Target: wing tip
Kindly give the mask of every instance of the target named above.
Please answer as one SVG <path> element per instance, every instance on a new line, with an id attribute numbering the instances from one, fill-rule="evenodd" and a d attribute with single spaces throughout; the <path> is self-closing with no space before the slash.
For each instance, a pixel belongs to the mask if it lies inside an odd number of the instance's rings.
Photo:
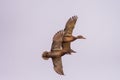
<path id="1" fill-rule="evenodd" d="M 63 69 L 57 68 L 59 67 L 54 67 L 55 72 L 59 74 L 60 75 L 64 75 Z"/>
<path id="2" fill-rule="evenodd" d="M 61 42 L 63 38 L 65 32 L 63 31 L 65 30 L 61 30 L 59 31 L 54 35 L 53 40 L 54 41 L 60 41 Z"/>
<path id="3" fill-rule="evenodd" d="M 77 17 L 79 16 L 75 15 L 70 18 L 73 20 L 77 20 L 79 18 Z"/>

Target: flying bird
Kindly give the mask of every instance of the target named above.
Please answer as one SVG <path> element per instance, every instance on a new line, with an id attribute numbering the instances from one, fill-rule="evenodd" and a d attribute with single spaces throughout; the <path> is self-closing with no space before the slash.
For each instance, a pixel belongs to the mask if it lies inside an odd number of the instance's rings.
<path id="1" fill-rule="evenodd" d="M 77 39 L 85 39 L 85 37 L 84 37 L 81 35 L 80 35 L 76 37 L 72 35 L 73 30 L 75 26 L 75 24 L 77 20 L 78 17 L 76 16 L 74 16 L 70 18 L 69 19 L 66 24 L 65 27 L 65 29 L 63 30 L 58 31 L 53 37 L 53 41 L 51 46 L 51 50 L 48 52 L 49 51 L 44 51 L 42 55 L 42 58 L 45 60 L 49 60 L 47 59 L 51 58 L 53 63 L 54 69 L 58 74 L 63 75 L 64 75 L 62 63 L 62 56 L 64 56 L 66 54 L 71 54 L 72 52 L 76 52 L 75 51 L 71 49 L 71 42 L 76 40 Z"/>
<path id="2" fill-rule="evenodd" d="M 66 24 L 64 29 L 65 35 L 64 33 L 63 39 L 62 48 L 67 51 L 68 55 L 69 54 L 73 53 L 71 52 L 75 53 L 75 51 L 71 49 L 71 42 L 77 39 L 87 39 L 81 35 L 79 35 L 76 37 L 72 35 L 74 27 L 75 27 L 76 22 L 78 18 L 77 16 L 73 16 L 70 18 L 69 19 Z"/>
<path id="3" fill-rule="evenodd" d="M 49 60 L 47 59 L 52 58 L 53 66 L 54 64 L 54 69 L 58 74 L 63 75 L 64 75 L 62 63 L 62 57 L 61 56 L 65 55 L 66 51 L 62 49 L 62 44 L 64 33 L 64 32 L 65 31 L 61 30 L 59 31 L 54 35 L 52 44 L 50 52 L 47 51 L 43 52 L 42 57 L 44 60 Z"/>

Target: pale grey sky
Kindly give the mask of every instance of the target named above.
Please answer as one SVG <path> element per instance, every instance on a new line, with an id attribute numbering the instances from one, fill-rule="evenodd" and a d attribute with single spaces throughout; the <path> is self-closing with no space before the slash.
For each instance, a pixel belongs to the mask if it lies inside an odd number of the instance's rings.
<path id="1" fill-rule="evenodd" d="M 120 80 L 120 31 L 120 0 L 0 0 L 0 80 Z M 72 48 L 78 52 L 70 56 L 67 55 L 63 57 L 63 64 L 65 76 L 60 76 L 54 72 L 53 67 L 51 60 L 46 61 L 41 58 L 42 52 L 46 50 L 50 50 L 53 35 L 59 30 L 64 28 L 64 26 L 69 17 L 73 16 L 78 15 L 78 20 L 73 34 L 76 35 L 82 34 L 88 39 L 84 40 L 78 40 L 72 43 Z"/>

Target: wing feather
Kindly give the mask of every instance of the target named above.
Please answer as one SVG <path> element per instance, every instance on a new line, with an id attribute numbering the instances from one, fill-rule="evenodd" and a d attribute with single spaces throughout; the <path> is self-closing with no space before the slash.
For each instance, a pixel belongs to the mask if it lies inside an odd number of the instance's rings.
<path id="1" fill-rule="evenodd" d="M 64 34 L 64 30 L 61 30 L 59 31 L 54 35 L 52 44 L 51 49 L 52 50 L 61 50 L 62 48 L 62 43 Z"/>
<path id="2" fill-rule="evenodd" d="M 66 24 L 65 27 L 64 32 L 65 30 L 65 33 L 63 39 L 64 41 L 66 37 L 71 38 L 72 37 L 72 33 L 75 26 L 76 22 L 78 18 L 77 16 L 74 16 L 70 18 L 69 19 Z M 73 52 L 75 53 L 75 51 L 71 49 L 71 45 L 70 47 L 71 43 L 72 42 L 67 41 L 69 42 L 63 42 L 62 46 L 63 48 L 63 49 L 67 50 L 70 55 L 72 51 Z"/>
<path id="3" fill-rule="evenodd" d="M 78 18 L 77 16 L 74 16 L 70 18 L 69 19 L 66 24 L 65 27 L 64 32 L 65 30 L 65 35 L 63 36 L 72 36 L 72 33 L 75 26 L 76 22 Z"/>
<path id="4" fill-rule="evenodd" d="M 56 58 L 52 58 L 53 63 L 54 67 L 54 69 L 58 74 L 63 75 L 64 75 L 62 63 L 62 61 L 61 57 L 54 57 Z"/>
<path id="5" fill-rule="evenodd" d="M 61 56 L 56 56 L 56 54 L 60 54 L 62 49 L 62 43 L 64 34 L 64 30 L 61 30 L 59 31 L 55 34 L 53 38 L 53 42 L 51 47 L 51 51 L 52 51 L 51 55 L 55 55 L 55 57 L 52 57 L 52 60 L 55 72 L 56 72 L 61 75 L 64 75 L 63 69 Z"/>

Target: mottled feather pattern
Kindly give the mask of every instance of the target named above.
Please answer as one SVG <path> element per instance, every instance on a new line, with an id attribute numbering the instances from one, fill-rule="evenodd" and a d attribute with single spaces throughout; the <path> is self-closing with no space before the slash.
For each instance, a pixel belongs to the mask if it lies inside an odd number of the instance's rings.
<path id="1" fill-rule="evenodd" d="M 75 53 L 75 51 L 71 49 L 71 43 L 74 37 L 72 36 L 72 33 L 75 26 L 76 21 L 77 21 L 78 17 L 77 16 L 73 16 L 73 17 L 69 18 L 69 20 L 67 21 L 66 25 L 65 25 L 64 32 L 66 33 L 64 34 L 63 40 L 67 40 L 67 41 L 63 41 L 62 47 L 63 47 L 63 49 L 67 50 L 68 54 Z M 68 41 L 68 42 L 67 42 Z"/>
<path id="2" fill-rule="evenodd" d="M 53 63 L 54 67 L 54 69 L 58 74 L 63 75 L 64 75 L 62 63 L 62 58 L 60 57 L 54 57 L 56 58 L 52 58 Z"/>
<path id="3" fill-rule="evenodd" d="M 75 24 L 78 18 L 77 16 L 74 16 L 70 18 L 69 19 L 66 24 L 64 30 L 61 30 L 56 33 L 53 37 L 53 43 L 52 41 L 51 51 L 49 52 L 47 51 L 43 52 L 42 57 L 44 58 L 42 59 L 48 60 L 48 58 L 52 58 L 53 65 L 55 72 L 61 75 L 64 75 L 62 63 L 62 56 L 65 56 L 63 55 L 68 54 L 75 53 L 75 51 L 71 49 L 71 42 L 77 39 L 86 39 L 82 36 L 80 36 L 76 37 L 72 35 L 73 30 L 75 26 Z"/>
<path id="4" fill-rule="evenodd" d="M 66 24 L 65 27 L 64 32 L 65 30 L 65 35 L 63 36 L 72 36 L 72 33 L 76 22 L 78 18 L 77 16 L 74 16 L 70 18 L 69 19 Z"/>
<path id="5" fill-rule="evenodd" d="M 55 35 L 54 34 L 53 41 L 58 41 L 56 42 L 61 41 L 62 41 L 62 39 L 64 35 L 64 30 L 62 30 L 58 31 Z"/>
<path id="6" fill-rule="evenodd" d="M 51 49 L 52 50 L 61 50 L 62 49 L 62 45 L 61 47 L 62 43 L 64 34 L 64 30 L 61 30 L 59 31 L 54 35 L 52 44 Z"/>

